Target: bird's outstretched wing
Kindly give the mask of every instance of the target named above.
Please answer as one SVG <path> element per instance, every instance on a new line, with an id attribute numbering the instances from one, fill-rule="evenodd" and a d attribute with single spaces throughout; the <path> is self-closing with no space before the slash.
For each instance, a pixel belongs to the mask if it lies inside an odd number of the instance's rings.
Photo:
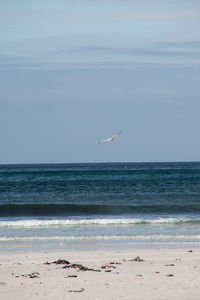
<path id="1" fill-rule="evenodd" d="M 108 142 L 112 142 L 123 132 L 120 132 L 107 139 L 105 139 L 101 141 L 97 141 L 97 143 L 103 143 Z"/>

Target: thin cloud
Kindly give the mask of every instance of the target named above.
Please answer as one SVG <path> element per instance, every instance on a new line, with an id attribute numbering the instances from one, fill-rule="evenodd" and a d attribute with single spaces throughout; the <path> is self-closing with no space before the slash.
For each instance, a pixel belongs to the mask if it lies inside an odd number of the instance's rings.
<path id="1" fill-rule="evenodd" d="M 84 46 L 75 46 L 71 47 L 65 43 L 58 45 L 54 48 L 53 39 L 51 39 L 52 44 L 44 46 L 40 49 L 30 50 L 32 48 L 21 51 L 20 50 L 8 53 L 7 54 L 3 53 L 0 54 L 0 65 L 4 68 L 9 68 L 46 69 L 76 69 L 79 67 L 80 69 L 87 68 L 89 69 L 94 68 L 109 68 L 118 67 L 124 64 L 123 67 L 130 68 L 131 65 L 138 64 L 152 64 L 159 65 L 157 64 L 169 65 L 173 64 L 180 65 L 200 65 L 200 50 L 198 46 L 199 42 L 193 43 L 186 42 L 182 43 L 165 43 L 148 45 L 141 47 L 117 47 L 95 46 L 90 45 Z"/>

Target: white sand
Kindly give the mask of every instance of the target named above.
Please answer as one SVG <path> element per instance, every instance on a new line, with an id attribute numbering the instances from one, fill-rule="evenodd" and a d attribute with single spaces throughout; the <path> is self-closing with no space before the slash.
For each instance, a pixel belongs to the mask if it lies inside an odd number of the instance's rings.
<path id="1" fill-rule="evenodd" d="M 115 250 L 83 251 L 77 251 L 30 253 L 0 253 L 0 299 L 5 300 L 46 299 L 50 300 L 71 299 L 109 300 L 128 299 L 163 300 L 161 299 L 200 300 L 200 249 L 196 248 L 189 252 L 190 249 L 140 249 L 113 251 Z M 101 272 L 89 271 L 81 271 L 71 268 L 64 269 L 62 264 L 44 264 L 46 261 L 51 262 L 59 259 L 64 259 L 70 261 L 70 263 L 78 263 L 88 267 L 101 270 Z M 135 258 L 137 255 L 145 261 L 139 262 L 130 260 Z M 109 265 L 105 269 L 101 268 L 104 264 Z M 111 270 L 111 272 L 105 272 L 105 270 Z M 73 275 L 78 277 L 67 277 Z M 116 264 L 109 264 L 112 262 Z"/>

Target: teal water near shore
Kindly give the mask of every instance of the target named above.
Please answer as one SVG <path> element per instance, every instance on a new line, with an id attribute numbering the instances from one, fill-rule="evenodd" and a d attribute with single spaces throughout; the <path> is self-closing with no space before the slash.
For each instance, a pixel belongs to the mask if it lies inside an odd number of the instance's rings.
<path id="1" fill-rule="evenodd" d="M 67 247 L 117 247 L 142 245 L 147 247 L 151 245 L 159 246 L 166 245 L 200 245 L 200 163 L 196 162 L 189 163 L 125 163 L 59 164 L 19 165 L 0 165 L 0 249 L 4 251 L 6 249 L 42 248 Z"/>

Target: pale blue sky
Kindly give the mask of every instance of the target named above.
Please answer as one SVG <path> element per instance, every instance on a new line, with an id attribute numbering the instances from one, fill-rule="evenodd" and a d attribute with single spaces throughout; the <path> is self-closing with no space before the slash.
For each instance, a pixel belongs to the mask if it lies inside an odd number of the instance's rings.
<path id="1" fill-rule="evenodd" d="M 200 116 L 200 2 L 196 0 L 139 0 L 106 0 L 99 1 L 91 0 L 46 0 L 24 1 L 8 0 L 0 3 L 0 137 L 1 144 L 0 155 L 0 163 L 94 162 L 129 161 L 200 161 L 200 143 L 199 138 Z M 114 144 L 96 144 L 96 140 L 106 138 L 120 131 L 124 132 Z"/>

